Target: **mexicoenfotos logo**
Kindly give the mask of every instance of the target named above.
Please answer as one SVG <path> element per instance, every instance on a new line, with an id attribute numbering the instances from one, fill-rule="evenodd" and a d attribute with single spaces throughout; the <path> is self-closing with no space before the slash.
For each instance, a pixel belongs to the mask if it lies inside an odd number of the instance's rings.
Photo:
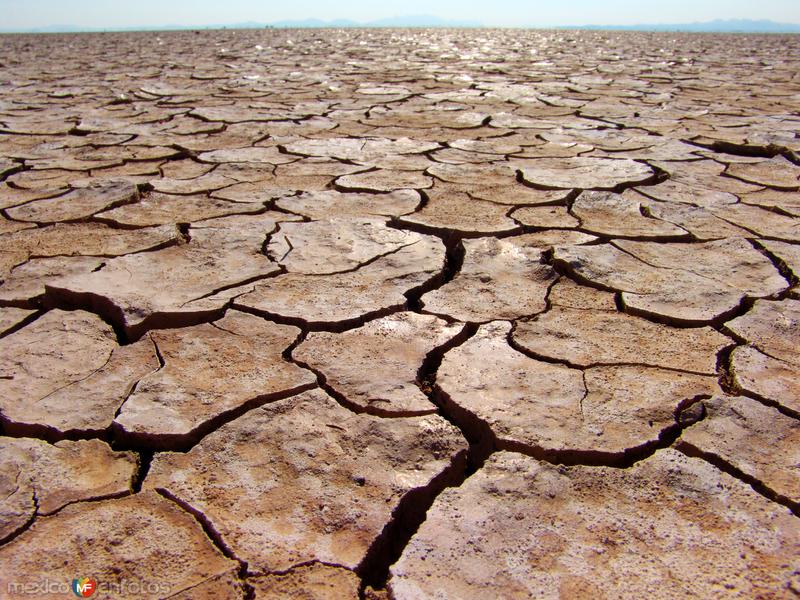
<path id="1" fill-rule="evenodd" d="M 24 581 L 8 581 L 6 587 L 6 595 L 0 588 L 0 598 L 19 596 L 67 596 L 71 590 L 77 598 L 87 598 L 99 595 L 126 599 L 138 597 L 151 598 L 169 595 L 171 591 L 171 585 L 168 581 L 134 580 L 104 581 L 99 582 L 93 577 L 82 577 L 69 580 L 52 580 L 48 578 L 34 579 L 28 579 Z"/>
<path id="2" fill-rule="evenodd" d="M 72 590 L 77 597 L 87 598 L 93 595 L 97 589 L 97 581 L 93 578 L 78 578 L 72 580 Z"/>

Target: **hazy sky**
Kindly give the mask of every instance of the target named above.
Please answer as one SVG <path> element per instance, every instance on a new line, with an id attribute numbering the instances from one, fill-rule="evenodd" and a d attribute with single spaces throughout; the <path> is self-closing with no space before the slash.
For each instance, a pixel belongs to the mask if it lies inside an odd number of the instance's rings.
<path id="1" fill-rule="evenodd" d="M 315 18 L 326 19 L 344 18 L 365 21 L 394 16 L 431 15 L 454 19 L 477 21 L 490 26 L 533 26 L 591 24 L 680 23 L 725 18 L 768 19 L 781 22 L 800 23 L 800 0 L 633 0 L 408 0 L 392 3 L 369 0 L 296 0 L 286 1 L 264 0 L 0 0 L 0 29 L 39 27 L 58 24 L 103 28 L 173 24 L 188 25 L 221 24 L 248 21 L 268 22 L 289 19 Z"/>

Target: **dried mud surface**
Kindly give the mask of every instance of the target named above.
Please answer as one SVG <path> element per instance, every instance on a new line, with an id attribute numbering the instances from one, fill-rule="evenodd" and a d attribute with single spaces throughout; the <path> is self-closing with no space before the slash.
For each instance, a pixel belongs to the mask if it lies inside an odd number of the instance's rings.
<path id="1" fill-rule="evenodd" d="M 196 599 L 797 598 L 800 584 L 800 37 L 469 30 L 234 30 L 0 37 L 0 565 L 0 597 L 17 597 L 25 588 L 64 598 L 41 584 L 94 576 L 98 598 L 136 597 Z"/>

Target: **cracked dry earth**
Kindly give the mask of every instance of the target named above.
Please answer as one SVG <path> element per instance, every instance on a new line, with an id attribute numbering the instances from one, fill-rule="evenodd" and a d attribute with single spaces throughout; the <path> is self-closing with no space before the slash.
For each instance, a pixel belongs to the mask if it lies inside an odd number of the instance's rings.
<path id="1" fill-rule="evenodd" d="M 795 598 L 800 585 L 800 37 L 505 31 L 273 30 L 1 37 L 0 109 L 0 597 L 17 597 L 48 582 L 66 587 L 75 577 L 95 577 L 100 598 L 244 599 L 699 598 Z"/>

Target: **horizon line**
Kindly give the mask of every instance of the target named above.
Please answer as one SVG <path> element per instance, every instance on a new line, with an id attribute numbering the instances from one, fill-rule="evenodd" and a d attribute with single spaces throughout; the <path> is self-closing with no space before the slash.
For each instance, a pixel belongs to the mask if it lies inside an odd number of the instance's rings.
<path id="1" fill-rule="evenodd" d="M 68 24 L 54 24 L 36 27 L 0 28 L 1 34 L 78 33 L 131 32 L 203 30 L 307 29 L 470 29 L 571 30 L 632 30 L 662 32 L 717 33 L 800 33 L 800 23 L 779 22 L 767 19 L 717 19 L 679 23 L 592 24 L 510 25 L 486 25 L 482 23 L 462 20 L 453 20 L 431 15 L 406 15 L 361 22 L 346 18 L 340 18 L 325 20 L 311 17 L 307 18 L 286 19 L 270 22 L 248 21 L 229 23 L 140 25 L 102 26 L 87 26 Z M 430 19 L 430 23 L 421 22 L 402 24 L 402 20 L 415 20 Z M 781 31 L 781 28 L 797 29 L 797 31 Z M 770 28 L 766 30 L 758 29 L 759 25 Z M 704 30 L 704 26 L 716 28 Z M 725 29 L 726 23 L 731 29 Z"/>

